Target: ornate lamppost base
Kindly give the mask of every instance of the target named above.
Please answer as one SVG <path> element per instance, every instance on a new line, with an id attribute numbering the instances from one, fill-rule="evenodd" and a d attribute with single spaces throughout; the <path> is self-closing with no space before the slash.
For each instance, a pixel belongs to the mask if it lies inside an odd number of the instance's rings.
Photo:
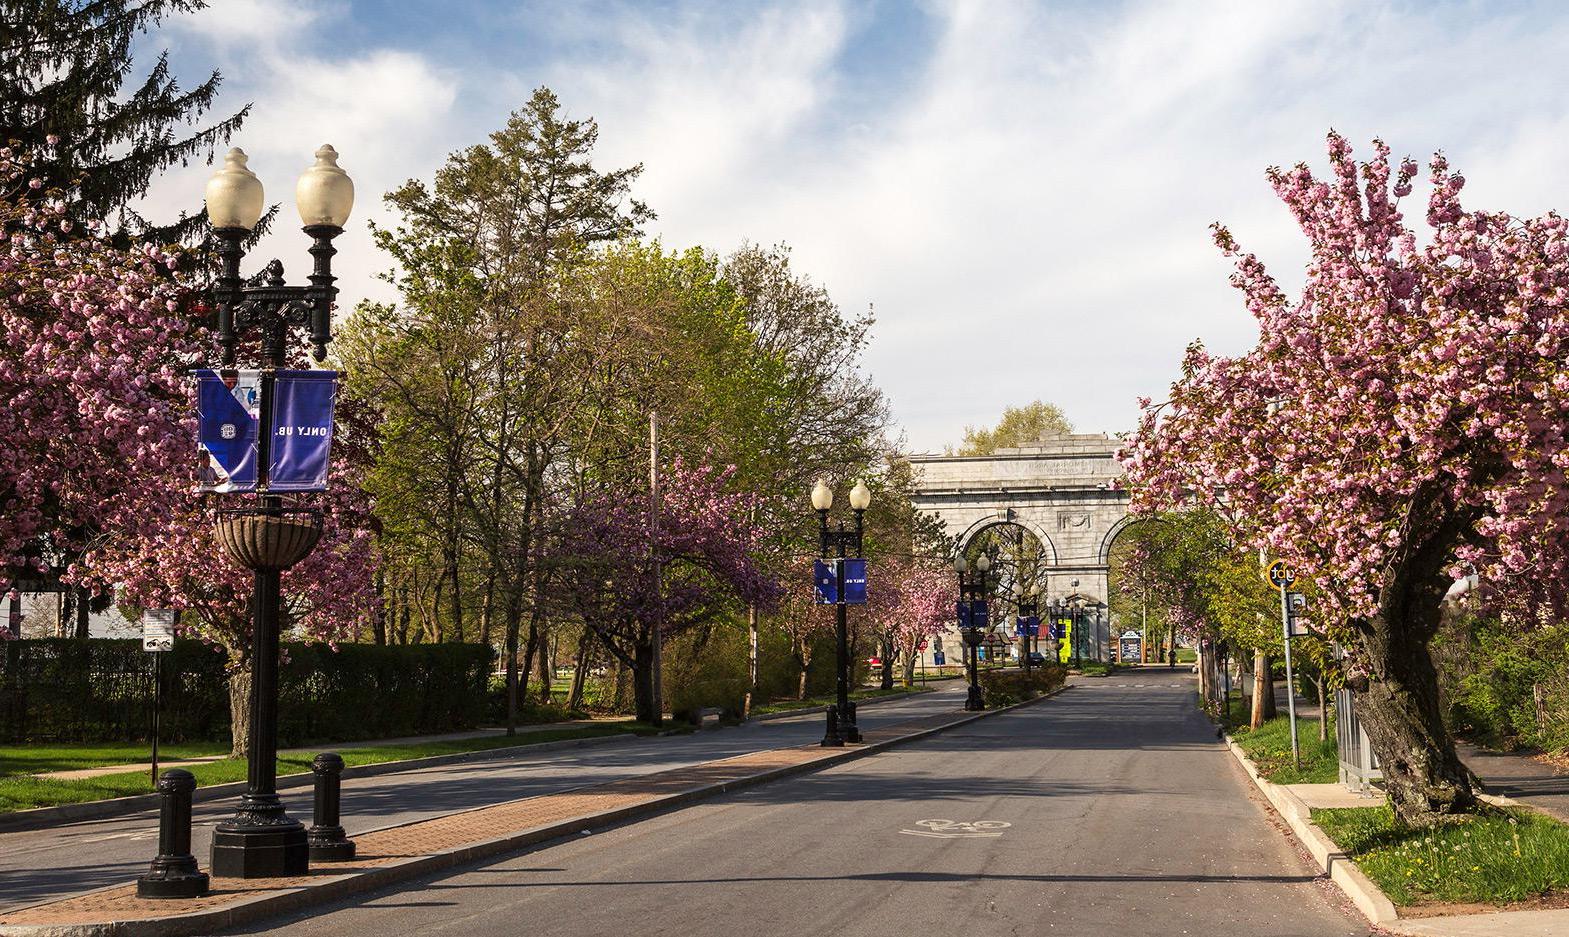
<path id="1" fill-rule="evenodd" d="M 964 708 L 967 711 L 980 711 L 985 709 L 984 698 L 980 687 L 972 685 L 968 688 L 967 696 Z"/>
<path id="2" fill-rule="evenodd" d="M 831 705 L 826 708 L 826 720 L 825 735 L 820 743 L 821 747 L 841 747 L 846 743 L 840 733 L 838 715 L 836 707 Z"/>
<path id="3" fill-rule="evenodd" d="M 194 856 L 187 855 L 174 862 L 161 864 L 155 859 L 151 872 L 137 879 L 137 898 L 164 899 L 201 897 L 209 893 L 209 875 L 199 871 Z"/>
<path id="4" fill-rule="evenodd" d="M 282 822 L 274 824 L 245 824 L 231 820 L 220 824 L 214 829 L 211 852 L 211 873 L 217 877 L 257 878 L 298 876 L 308 874 L 310 853 L 305 827 L 297 821 L 284 817 Z"/>

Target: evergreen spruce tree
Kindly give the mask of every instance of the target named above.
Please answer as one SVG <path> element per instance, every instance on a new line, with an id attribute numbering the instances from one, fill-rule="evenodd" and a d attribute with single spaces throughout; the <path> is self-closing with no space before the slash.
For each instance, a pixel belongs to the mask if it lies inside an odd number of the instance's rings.
<path id="1" fill-rule="evenodd" d="M 103 220 L 122 241 L 132 237 L 162 243 L 199 239 L 206 221 L 203 212 L 160 224 L 141 219 L 127 205 L 145 194 L 154 175 L 177 163 L 184 165 L 197 158 L 210 159 L 215 148 L 228 142 L 249 111 L 249 105 L 230 117 L 204 127 L 197 125 L 212 105 L 222 78 L 216 70 L 195 88 L 183 89 L 170 71 L 167 52 L 160 54 L 140 85 L 128 90 L 123 86 L 132 73 L 132 42 L 168 16 L 204 8 L 205 0 L 0 0 L 0 139 L 36 156 L 35 174 L 67 194 L 77 218 Z"/>

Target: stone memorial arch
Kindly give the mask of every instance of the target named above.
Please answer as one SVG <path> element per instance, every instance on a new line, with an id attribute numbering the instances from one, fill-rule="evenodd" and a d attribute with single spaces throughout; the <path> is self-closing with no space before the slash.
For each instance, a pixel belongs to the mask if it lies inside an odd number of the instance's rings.
<path id="1" fill-rule="evenodd" d="M 1116 486 L 1124 471 L 1115 456 L 1119 442 L 1107 435 L 1063 434 L 1045 438 L 1036 445 L 999 451 L 987 456 L 916 455 L 911 458 L 917 477 L 915 508 L 941 519 L 962 550 L 982 531 L 1004 524 L 1021 526 L 1041 543 L 1047 574 L 1043 603 L 1078 593 L 1088 601 L 1107 604 L 1110 549 L 1118 533 L 1131 522 L 1128 493 Z M 1110 617 L 1103 612 L 1084 624 L 1093 627 L 1096 655 L 1108 659 L 1112 645 Z"/>

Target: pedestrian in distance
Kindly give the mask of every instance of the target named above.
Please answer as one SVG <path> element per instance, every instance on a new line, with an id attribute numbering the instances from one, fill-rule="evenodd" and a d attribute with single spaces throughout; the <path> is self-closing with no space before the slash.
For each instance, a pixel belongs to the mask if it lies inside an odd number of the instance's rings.
<path id="1" fill-rule="evenodd" d="M 1168 670 L 1174 670 L 1176 661 L 1176 652 L 1174 644 L 1168 651 Z"/>

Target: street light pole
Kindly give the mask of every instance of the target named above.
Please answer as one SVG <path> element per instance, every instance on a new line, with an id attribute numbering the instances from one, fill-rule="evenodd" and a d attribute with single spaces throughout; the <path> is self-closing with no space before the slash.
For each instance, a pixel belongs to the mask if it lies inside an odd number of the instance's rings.
<path id="1" fill-rule="evenodd" d="M 991 567 L 990 558 L 984 553 L 974 562 L 974 576 L 966 577 L 971 566 L 962 555 L 955 558 L 954 567 L 959 577 L 960 606 L 963 613 L 960 622 L 961 637 L 969 652 L 969 685 L 965 707 L 969 711 L 979 711 L 985 709 L 984 696 L 978 682 L 978 651 L 986 632 L 986 576 Z"/>
<path id="2" fill-rule="evenodd" d="M 249 710 L 247 785 L 235 814 L 214 827 L 211 869 L 216 876 L 249 878 L 303 875 L 308 869 L 308 844 L 304 825 L 288 816 L 276 792 L 278 669 L 282 572 L 309 554 L 322 532 L 322 512 L 310 507 L 285 507 L 282 498 L 269 492 L 275 372 L 285 365 L 287 339 L 297 327 L 308 331 L 314 359 L 322 361 L 331 338 L 331 309 L 337 294 L 331 269 L 334 238 L 341 234 L 353 204 L 353 183 L 337 164 L 338 152 L 326 145 L 315 151 L 316 163 L 302 174 L 296 188 L 296 201 L 314 263 L 309 286 L 285 286 L 282 263 L 273 259 L 261 274 L 246 281 L 240 274 L 244 245 L 260 217 L 264 203 L 263 185 L 248 168 L 244 152 L 235 147 L 206 186 L 205 198 L 222 268 L 213 290 L 224 368 L 233 368 L 241 333 L 258 330 L 262 357 L 256 475 L 257 507 L 220 511 L 216 535 L 232 558 L 253 571 L 251 678 Z"/>
<path id="3" fill-rule="evenodd" d="M 836 703 L 827 712 L 825 734 L 820 744 L 827 747 L 835 747 L 863 741 L 856 722 L 854 705 L 849 701 L 849 686 L 854 672 L 849 658 L 845 566 L 849 551 L 853 548 L 854 558 L 862 559 L 864 546 L 864 513 L 871 501 L 871 491 L 860 481 L 851 490 L 850 501 L 854 518 L 854 529 L 847 531 L 841 521 L 835 531 L 829 528 L 828 517 L 834 498 L 832 489 L 825 481 L 819 480 L 811 492 L 811 502 L 819 518 L 820 540 L 820 558 L 827 559 L 836 551 L 835 573 L 836 655 Z"/>
<path id="4" fill-rule="evenodd" d="M 1021 651 L 1021 668 L 1027 674 L 1031 671 L 1032 637 L 1029 632 L 1030 619 L 1038 615 L 1037 592 L 1033 586 L 1027 590 L 1016 582 L 1013 592 L 1018 609 L 1019 624 L 1023 627 L 1023 633 L 1019 635 L 1019 644 Z"/>

